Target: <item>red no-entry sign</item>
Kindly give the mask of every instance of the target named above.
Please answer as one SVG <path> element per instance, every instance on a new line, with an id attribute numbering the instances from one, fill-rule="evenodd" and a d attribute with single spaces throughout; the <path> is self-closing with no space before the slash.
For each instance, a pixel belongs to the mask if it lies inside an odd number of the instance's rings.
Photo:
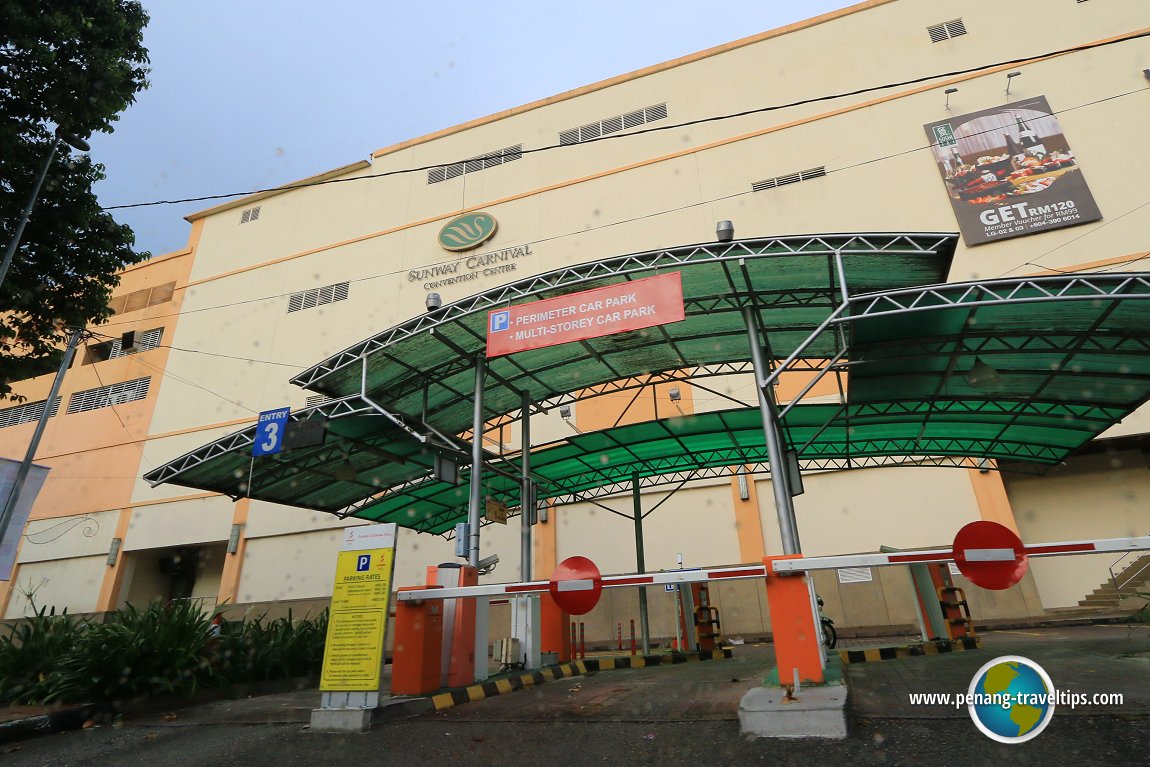
<path id="1" fill-rule="evenodd" d="M 582 615 L 591 611 L 599 601 L 602 589 L 602 576 L 596 565 L 590 560 L 581 556 L 574 556 L 566 559 L 555 568 L 549 583 L 549 591 L 558 606 L 564 611 L 573 615 Z"/>
<path id="2" fill-rule="evenodd" d="M 1018 583 L 1028 570 L 1028 559 L 1021 541 L 1013 531 L 1001 524 L 985 520 L 968 523 L 956 535 L 953 546 L 954 561 L 963 575 L 977 585 L 990 590 L 1003 590 Z"/>

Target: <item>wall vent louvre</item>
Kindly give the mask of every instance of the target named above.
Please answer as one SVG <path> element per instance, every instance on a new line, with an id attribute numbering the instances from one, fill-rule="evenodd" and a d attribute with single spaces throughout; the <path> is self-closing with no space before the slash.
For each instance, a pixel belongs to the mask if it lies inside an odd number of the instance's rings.
<path id="1" fill-rule="evenodd" d="M 350 282 L 342 282 L 331 285 L 312 289 L 290 295 L 288 303 L 287 313 L 291 313 L 345 300 L 349 297 Z"/>
<path id="2" fill-rule="evenodd" d="M 260 211 L 260 207 L 252 207 L 254 208 L 245 209 L 242 213 L 240 223 L 242 224 L 257 220 L 259 217 Z"/>
<path id="3" fill-rule="evenodd" d="M 150 376 L 74 393 L 70 400 L 66 413 L 70 414 L 84 412 L 139 400 L 146 398 L 150 389 Z"/>
<path id="4" fill-rule="evenodd" d="M 21 424 L 38 421 L 43 413 L 46 401 L 26 403 L 17 406 L 0 410 L 0 429 Z M 54 401 L 49 417 L 55 417 L 58 413 L 60 400 L 58 396 Z"/>
<path id="5" fill-rule="evenodd" d="M 325 395 L 309 395 L 305 401 L 305 407 L 313 407 L 332 401 L 332 398 Z"/>
<path id="6" fill-rule="evenodd" d="M 933 43 L 941 42 L 959 36 L 967 34 L 964 21 L 960 18 L 927 27 L 928 33 Z"/>
<path id="7" fill-rule="evenodd" d="M 839 584 L 860 583 L 872 582 L 873 578 L 871 567 L 845 567 L 837 570 Z"/>
<path id="8" fill-rule="evenodd" d="M 129 311 L 133 311 L 166 302 L 172 300 L 175 288 L 175 282 L 170 282 L 150 288 L 146 288 L 129 293 L 111 297 L 109 306 L 114 314 L 122 314 Z"/>
<path id="9" fill-rule="evenodd" d="M 668 117 L 668 110 L 666 102 L 623 114 L 606 118 L 589 124 L 561 131 L 559 135 L 559 144 L 564 145 L 575 144 L 591 140 L 636 127 Z"/>
<path id="10" fill-rule="evenodd" d="M 757 192 L 822 177 L 826 175 L 826 169 L 824 165 L 812 168 L 752 183 L 752 191 Z"/>
<path id="11" fill-rule="evenodd" d="M 522 144 L 519 144 L 481 155 L 454 164 L 428 169 L 427 184 L 434 184 L 517 160 L 521 159 L 523 150 Z"/>

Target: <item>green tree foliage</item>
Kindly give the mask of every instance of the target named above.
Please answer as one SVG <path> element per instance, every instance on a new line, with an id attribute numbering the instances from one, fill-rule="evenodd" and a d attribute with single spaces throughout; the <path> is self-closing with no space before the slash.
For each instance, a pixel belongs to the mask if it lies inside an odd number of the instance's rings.
<path id="1" fill-rule="evenodd" d="M 96 131 L 110 132 L 118 114 L 135 101 L 135 95 L 146 87 L 148 54 L 143 45 L 143 30 L 149 18 L 137 0 L 70 0 L 61 3 L 38 0 L 0 0 L 0 255 L 8 244 L 59 126 L 65 132 L 85 138 Z M 116 270 L 150 255 L 133 250 L 134 233 L 100 209 L 91 186 L 103 177 L 103 166 L 61 144 L 60 153 L 51 167 L 4 284 L 0 288 L 0 397 L 10 392 L 10 382 L 53 370 L 68 333 L 64 326 L 80 326 L 106 319 L 108 296 L 117 283 Z"/>

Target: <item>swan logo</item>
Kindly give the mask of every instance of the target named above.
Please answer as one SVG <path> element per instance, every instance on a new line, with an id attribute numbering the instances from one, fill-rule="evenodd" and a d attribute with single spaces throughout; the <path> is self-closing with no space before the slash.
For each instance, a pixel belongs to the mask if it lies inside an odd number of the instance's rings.
<path id="1" fill-rule="evenodd" d="M 439 245 L 446 250 L 455 252 L 468 250 L 476 247 L 489 239 L 495 234 L 497 227 L 497 221 L 490 213 L 477 212 L 459 216 L 448 221 L 441 229 L 438 236 Z"/>

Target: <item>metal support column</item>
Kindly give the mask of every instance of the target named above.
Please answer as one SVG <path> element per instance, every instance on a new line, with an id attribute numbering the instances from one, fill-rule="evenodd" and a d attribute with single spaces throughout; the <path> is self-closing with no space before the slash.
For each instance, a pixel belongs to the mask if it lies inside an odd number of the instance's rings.
<path id="1" fill-rule="evenodd" d="M 521 451 L 521 576 L 521 582 L 529 582 L 532 578 L 532 525 L 535 512 L 534 494 L 530 472 L 531 443 L 530 428 L 530 398 L 528 392 L 522 392 Z"/>
<path id="2" fill-rule="evenodd" d="M 779 427 L 773 392 L 763 384 L 770 373 L 764 356 L 752 307 L 744 306 L 742 311 L 747 330 L 765 435 L 771 474 L 771 480 L 784 554 L 797 554 L 801 552 L 789 480 L 789 470 Z"/>
<path id="3" fill-rule="evenodd" d="M 52 386 L 24 457 L 18 469 L 11 489 L 0 511 L 0 542 L 4 539 L 16 509 L 17 504 L 33 462 L 48 421 L 52 414 L 53 404 L 58 397 L 64 376 L 71 364 L 76 348 L 83 333 L 83 328 L 76 328 L 70 337 L 60 366 L 53 381 Z"/>
<path id="4" fill-rule="evenodd" d="M 479 560 L 481 508 L 483 501 L 482 495 L 484 406 L 484 395 L 486 368 L 486 357 L 479 353 L 476 357 L 476 369 L 473 412 L 472 453 L 468 523 L 469 544 L 468 551 L 468 563 L 473 567 L 478 567 Z"/>
<path id="5" fill-rule="evenodd" d="M 636 560 L 638 573 L 645 573 L 645 560 L 643 536 L 643 520 L 639 476 L 637 472 L 633 476 L 632 494 L 633 498 L 633 516 L 635 528 Z M 638 590 L 639 594 L 639 601 L 640 623 L 642 643 L 642 652 L 644 656 L 650 655 L 650 640 L 647 595 L 645 587 L 640 586 Z"/>

